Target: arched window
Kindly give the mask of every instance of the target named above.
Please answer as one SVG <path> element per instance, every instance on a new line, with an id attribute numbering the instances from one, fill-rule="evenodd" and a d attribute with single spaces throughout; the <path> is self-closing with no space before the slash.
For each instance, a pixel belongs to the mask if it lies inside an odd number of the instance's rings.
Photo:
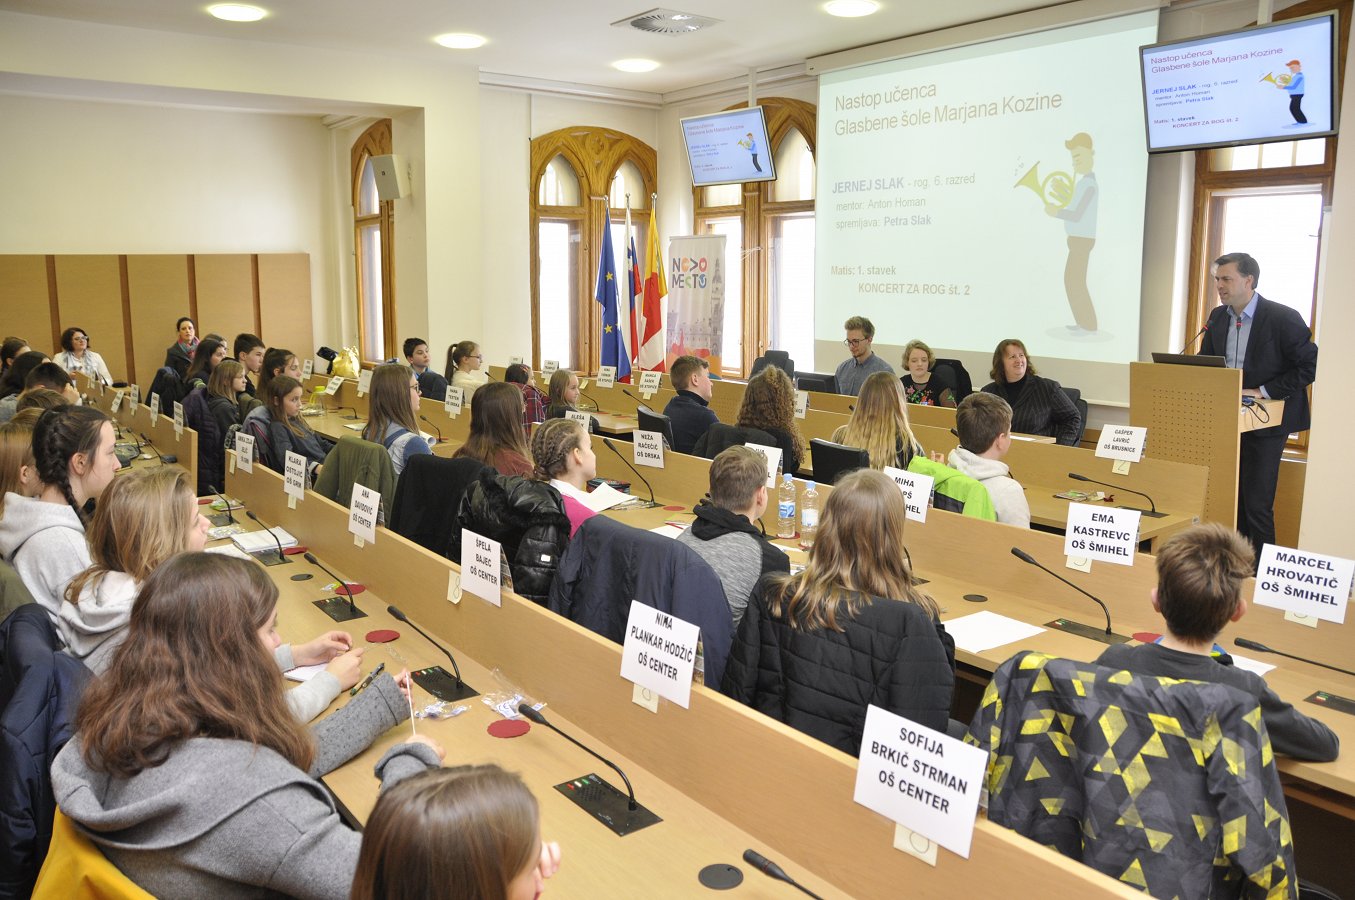
<path id="1" fill-rule="evenodd" d="M 725 317 L 722 359 L 724 374 L 740 378 L 750 370 L 753 360 L 768 349 L 786 350 L 801 368 L 809 369 L 813 359 L 813 333 L 804 324 L 813 320 L 815 161 L 814 157 L 815 109 L 811 104 L 787 98 L 764 98 L 758 102 L 764 109 L 778 177 L 774 182 L 715 186 L 694 189 L 696 232 L 726 235 L 726 257 L 731 275 L 726 281 Z M 746 108 L 745 102 L 728 108 Z"/>
<path id="2" fill-rule="evenodd" d="M 531 277 L 534 369 L 547 359 L 581 371 L 595 371 L 599 364 L 601 308 L 594 298 L 605 209 L 610 211 L 616 272 L 622 283 L 621 303 L 629 302 L 624 287 L 627 268 L 625 214 L 628 193 L 636 248 L 642 266 L 651 197 L 656 189 L 657 155 L 652 148 L 632 136 L 607 129 L 579 126 L 554 131 L 532 140 L 532 264 Z"/>
<path id="3" fill-rule="evenodd" d="M 394 287 L 393 200 L 382 201 L 378 195 L 373 157 L 392 154 L 391 120 L 383 119 L 370 126 L 352 146 L 350 154 L 354 221 L 354 253 L 356 268 L 355 290 L 360 353 L 364 361 L 375 362 L 394 357 L 397 340 Z"/>

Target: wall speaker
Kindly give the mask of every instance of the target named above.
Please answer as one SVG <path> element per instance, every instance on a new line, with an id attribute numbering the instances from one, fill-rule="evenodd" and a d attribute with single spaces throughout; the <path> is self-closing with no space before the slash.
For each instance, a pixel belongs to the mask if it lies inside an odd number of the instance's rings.
<path id="1" fill-rule="evenodd" d="M 397 155 L 382 155 L 371 157 L 378 195 L 381 201 L 395 200 L 409 196 L 410 190 L 408 167 L 404 159 Z"/>

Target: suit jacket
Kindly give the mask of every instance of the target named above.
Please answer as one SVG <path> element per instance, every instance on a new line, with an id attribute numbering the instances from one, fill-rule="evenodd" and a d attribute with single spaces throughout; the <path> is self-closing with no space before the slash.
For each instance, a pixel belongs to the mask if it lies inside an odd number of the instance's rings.
<path id="1" fill-rule="evenodd" d="M 1285 408 L 1281 423 L 1271 428 L 1257 429 L 1243 435 L 1272 436 L 1305 430 L 1310 427 L 1310 412 L 1306 388 L 1315 381 L 1318 347 L 1311 341 L 1311 331 L 1295 310 L 1258 295 L 1258 301 L 1243 362 L 1242 388 L 1264 389 L 1271 398 L 1285 400 Z M 1210 313 L 1200 351 L 1201 355 L 1226 356 L 1228 333 L 1233 321 L 1231 310 L 1221 305 Z"/>

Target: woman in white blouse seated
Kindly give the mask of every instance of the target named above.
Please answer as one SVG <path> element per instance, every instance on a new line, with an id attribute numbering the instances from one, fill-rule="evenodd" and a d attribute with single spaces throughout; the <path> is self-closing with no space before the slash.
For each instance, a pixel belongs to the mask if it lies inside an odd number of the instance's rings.
<path id="1" fill-rule="evenodd" d="M 102 357 L 96 352 L 89 348 L 90 340 L 84 329 L 77 327 L 70 327 L 63 332 L 60 340 L 62 351 L 52 359 L 68 373 L 81 373 L 93 380 L 111 386 L 113 379 Z"/>

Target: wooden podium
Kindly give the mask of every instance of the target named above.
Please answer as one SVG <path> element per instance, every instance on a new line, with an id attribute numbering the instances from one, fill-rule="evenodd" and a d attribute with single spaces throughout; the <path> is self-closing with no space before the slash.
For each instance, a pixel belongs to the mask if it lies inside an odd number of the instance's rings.
<path id="1" fill-rule="evenodd" d="M 1234 527 L 1236 523 L 1240 433 L 1244 431 L 1279 423 L 1283 415 L 1283 401 L 1259 400 L 1255 409 L 1241 406 L 1241 370 L 1144 362 L 1130 363 L 1130 424 L 1149 428 L 1145 453 L 1150 457 L 1207 466 L 1208 472 L 1203 519 Z"/>

